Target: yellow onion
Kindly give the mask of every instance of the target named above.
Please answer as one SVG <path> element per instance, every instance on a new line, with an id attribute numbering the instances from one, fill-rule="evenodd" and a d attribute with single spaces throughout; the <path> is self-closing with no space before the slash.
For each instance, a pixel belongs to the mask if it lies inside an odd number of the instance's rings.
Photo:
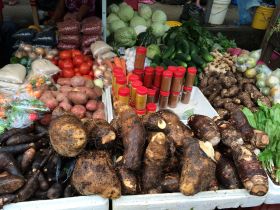
<path id="1" fill-rule="evenodd" d="M 95 70 L 94 71 L 94 77 L 97 78 L 102 78 L 103 76 L 103 72 L 101 70 L 97 69 Z"/>
<path id="2" fill-rule="evenodd" d="M 36 47 L 38 48 L 35 48 L 35 53 L 38 55 L 42 56 L 46 53 L 45 52 L 44 48 L 40 47 Z"/>
<path id="3" fill-rule="evenodd" d="M 35 60 L 37 57 L 37 56 L 34 52 L 30 52 L 29 54 L 28 52 L 28 56 L 31 60 Z"/>

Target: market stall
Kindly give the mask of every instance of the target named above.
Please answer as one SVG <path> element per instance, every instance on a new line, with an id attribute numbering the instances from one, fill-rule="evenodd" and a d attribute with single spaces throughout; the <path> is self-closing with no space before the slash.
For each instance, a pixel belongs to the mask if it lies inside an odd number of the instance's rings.
<path id="1" fill-rule="evenodd" d="M 0 205 L 4 210 L 19 209 L 109 209 L 109 200 L 112 199 L 112 209 L 205 209 L 259 206 L 263 203 L 278 203 L 280 173 L 278 156 L 280 111 L 280 69 L 273 70 L 260 60 L 261 50 L 251 52 L 237 47 L 235 42 L 221 34 L 213 35 L 195 21 L 184 22 L 170 21 L 162 10 L 153 10 L 147 5 L 141 5 L 137 13 L 126 3 L 110 5 L 107 18 L 105 0 L 103 4 L 103 20 L 93 17 L 86 18 L 80 22 L 67 17 L 57 25 L 58 39 L 54 28 L 46 28 L 40 31 L 33 27 L 22 29 L 13 35 L 18 41 L 11 63 L 0 69 L 0 156 L 2 160 L 0 166 Z M 103 32 L 104 40 L 100 39 Z"/>

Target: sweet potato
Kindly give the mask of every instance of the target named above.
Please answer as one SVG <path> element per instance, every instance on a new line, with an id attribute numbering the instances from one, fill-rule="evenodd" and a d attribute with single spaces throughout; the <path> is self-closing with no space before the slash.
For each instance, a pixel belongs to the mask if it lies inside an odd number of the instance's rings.
<path id="1" fill-rule="evenodd" d="M 12 175 L 7 174 L 5 175 L 0 177 L 0 194 L 7 194 L 12 193 L 21 188 L 24 184 L 24 182 L 25 182 L 23 177 Z"/>
<path id="2" fill-rule="evenodd" d="M 163 192 L 170 193 L 175 192 L 179 192 L 179 182 L 180 178 L 178 173 L 176 172 L 173 173 L 165 174 L 163 178 L 163 180 L 161 184 L 163 191 Z"/>
<path id="3" fill-rule="evenodd" d="M 94 147 L 97 149 L 106 149 L 113 148 L 115 144 L 116 136 L 115 132 L 114 131 L 111 127 L 109 123 L 105 120 L 101 119 L 97 119 L 93 120 L 88 120 L 85 124 L 86 129 L 88 133 L 88 146 Z"/>
<path id="4" fill-rule="evenodd" d="M 88 80 L 88 78 L 85 83 L 85 87 L 92 88 L 94 87 L 94 84 L 92 80 Z"/>
<path id="5" fill-rule="evenodd" d="M 146 194 L 150 192 L 150 190 L 156 189 L 158 185 L 158 182 L 161 182 L 163 168 L 166 162 L 168 153 L 168 142 L 167 138 L 165 134 L 161 132 L 158 132 L 153 134 L 150 138 L 149 143 L 146 149 L 144 157 L 144 165 L 142 178 L 143 186 L 143 190 Z"/>
<path id="6" fill-rule="evenodd" d="M 69 115 L 65 115 L 53 120 L 51 124 L 49 129 L 50 141 L 55 151 L 59 154 L 63 156 L 70 157 L 74 157 L 78 155 L 84 148 L 86 146 L 87 140 L 87 136 L 86 131 L 84 127 L 79 119 L 73 116 Z"/>
<path id="7" fill-rule="evenodd" d="M 104 110 L 105 108 L 105 106 L 103 102 L 101 101 L 97 101 L 97 109 L 99 109 Z"/>
<path id="8" fill-rule="evenodd" d="M 95 100 L 89 100 L 86 105 L 86 109 L 89 111 L 93 111 L 97 110 L 97 101 Z"/>
<path id="9" fill-rule="evenodd" d="M 86 108 L 82 105 L 74 105 L 71 109 L 71 111 L 74 115 L 80 119 L 84 118 L 86 113 Z"/>
<path id="10" fill-rule="evenodd" d="M 71 78 L 71 86 L 74 87 L 81 87 L 85 86 L 85 78 L 81 76 L 75 76 Z"/>
<path id="11" fill-rule="evenodd" d="M 59 93 L 59 91 L 51 91 L 52 94 L 55 99 Z"/>
<path id="12" fill-rule="evenodd" d="M 68 92 L 72 91 L 73 88 L 67 85 L 62 86 L 60 88 L 60 92 L 64 93 L 68 93 Z"/>
<path id="13" fill-rule="evenodd" d="M 6 145 L 9 146 L 17 145 L 21 144 L 28 143 L 32 142 L 38 139 L 38 137 L 32 134 L 17 134 L 12 136 L 6 141 Z"/>
<path id="14" fill-rule="evenodd" d="M 85 117 L 89 119 L 93 119 L 92 118 L 93 113 L 92 112 L 86 111 Z"/>
<path id="15" fill-rule="evenodd" d="M 115 171 L 113 168 L 109 153 L 105 151 L 90 151 L 79 156 L 76 162 L 74 170 L 71 178 L 71 182 L 74 187 L 80 194 L 85 195 L 89 195 L 98 194 L 105 198 L 109 198 L 113 199 L 117 198 L 121 196 L 121 185 L 119 181 Z"/>
<path id="16" fill-rule="evenodd" d="M 146 136 L 144 127 L 140 119 L 130 106 L 126 105 L 121 105 L 123 104 L 120 103 L 116 104 L 116 111 L 119 118 L 120 130 L 120 131 L 122 138 L 124 149 L 123 159 L 124 158 L 123 164 L 125 168 L 129 169 L 134 171 L 140 169 L 141 164 L 143 155 L 144 153 L 144 147 L 146 139 Z"/>
<path id="17" fill-rule="evenodd" d="M 242 145 L 233 145 L 231 148 L 232 150 L 234 162 L 236 166 L 238 174 L 244 186 L 250 193 L 251 194 L 259 196 L 262 196 L 266 194 L 268 190 L 268 180 L 267 176 L 258 159 L 254 152 Z"/>
<path id="18" fill-rule="evenodd" d="M 93 113 L 92 118 L 93 119 L 101 119 L 105 120 L 106 119 L 106 115 L 104 110 L 99 110 L 101 109 L 97 110 Z"/>
<path id="19" fill-rule="evenodd" d="M 28 144 L 23 144 L 8 146 L 0 147 L 0 152 L 5 152 L 13 154 L 16 154 L 21 153 L 32 147 L 35 147 L 35 144 L 33 143 L 28 143 L 30 144 L 26 143 Z"/>
<path id="20" fill-rule="evenodd" d="M 68 112 L 63 109 L 63 108 L 59 106 L 55 108 L 52 113 L 52 120 L 53 120 L 61 116 L 65 115 L 69 115 L 72 114 Z"/>
<path id="21" fill-rule="evenodd" d="M 240 182 L 236 168 L 234 164 L 231 160 L 227 158 L 222 156 L 219 152 L 215 152 L 215 158 L 217 162 L 216 172 L 216 176 L 220 184 L 227 189 L 239 189 L 241 186 L 241 182 Z"/>
<path id="22" fill-rule="evenodd" d="M 71 84 L 71 79 L 69 78 L 60 78 L 57 80 L 57 84 L 61 85 L 62 86 L 66 86 L 64 85 L 70 86 Z"/>
<path id="23" fill-rule="evenodd" d="M 62 188 L 61 184 L 57 183 L 56 183 L 52 185 L 47 192 L 47 197 L 50 199 L 55 199 L 61 197 L 63 192 L 62 189 Z"/>
<path id="24" fill-rule="evenodd" d="M 137 194 L 138 190 L 138 182 L 137 178 L 133 172 L 123 167 L 118 167 L 117 169 L 117 173 L 120 180 L 121 184 L 122 195 L 133 195 Z"/>
<path id="25" fill-rule="evenodd" d="M 193 195 L 197 193 L 208 189 L 211 183 L 215 176 L 216 165 L 213 160 L 208 157 L 205 152 L 203 152 L 197 139 L 189 138 L 183 142 L 183 150 L 184 152 L 182 160 L 183 162 L 183 167 L 181 172 L 180 183 L 180 191 L 185 195 Z"/>
<path id="26" fill-rule="evenodd" d="M 21 169 L 24 173 L 32 163 L 35 157 L 36 152 L 35 148 L 32 147 L 30 148 L 24 152 L 23 157 L 22 155 L 21 165 Z"/>
<path id="27" fill-rule="evenodd" d="M 188 124 L 194 132 L 195 135 L 200 139 L 205 140 L 203 141 L 208 141 L 214 146 L 215 146 L 219 143 L 221 138 L 219 130 L 214 121 L 210 118 L 206 116 L 195 114 L 196 115 L 192 115 L 189 119 Z"/>
<path id="28" fill-rule="evenodd" d="M 82 105 L 86 104 L 88 100 L 88 96 L 84 93 L 80 91 L 70 91 L 67 96 L 72 103 L 76 105 Z"/>
<path id="29" fill-rule="evenodd" d="M 65 101 L 63 101 L 59 103 L 59 107 L 63 108 L 65 111 L 71 111 L 72 107 L 72 106 L 69 102 Z"/>

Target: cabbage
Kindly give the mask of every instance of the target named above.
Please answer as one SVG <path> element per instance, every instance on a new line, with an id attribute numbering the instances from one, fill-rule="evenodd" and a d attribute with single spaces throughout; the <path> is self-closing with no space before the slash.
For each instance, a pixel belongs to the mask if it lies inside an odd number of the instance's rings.
<path id="1" fill-rule="evenodd" d="M 114 32 L 120 28 L 126 27 L 126 24 L 121 20 L 114 20 L 116 21 L 112 21 L 110 24 L 110 31 L 113 32 Z"/>
<path id="2" fill-rule="evenodd" d="M 152 15 L 152 9 L 150 8 L 151 7 L 145 4 L 144 4 L 140 6 L 139 11 L 140 16 L 144 18 L 146 20 L 150 19 Z"/>
<path id="3" fill-rule="evenodd" d="M 139 17 L 139 13 L 136 11 L 134 11 L 133 19 L 135 17 Z"/>
<path id="4" fill-rule="evenodd" d="M 139 35 L 141 33 L 146 31 L 147 29 L 147 27 L 142 25 L 137 25 L 139 26 L 134 27 L 134 29 L 137 35 Z"/>
<path id="5" fill-rule="evenodd" d="M 139 25 L 141 25 L 146 26 L 146 22 L 145 19 L 139 16 L 135 16 L 137 17 L 133 17 L 130 22 L 130 26 L 133 28 Z"/>
<path id="6" fill-rule="evenodd" d="M 156 55 L 160 55 L 161 52 L 159 46 L 155 44 L 152 44 L 148 46 L 147 49 L 147 57 L 151 59 L 153 59 Z"/>
<path id="7" fill-rule="evenodd" d="M 133 28 L 128 27 L 124 27 L 119 29 L 114 33 L 114 40 L 116 41 L 118 45 L 126 47 L 130 47 L 135 45 L 137 39 L 137 35 Z"/>
<path id="8" fill-rule="evenodd" d="M 157 22 L 153 22 L 155 23 L 152 23 L 151 27 L 152 33 L 155 37 L 162 37 L 169 28 L 165 25 L 161 23 Z"/>
<path id="9" fill-rule="evenodd" d="M 107 17 L 107 23 L 111 23 L 111 22 L 116 20 L 120 20 L 120 19 L 116 14 L 112 13 Z"/>
<path id="10" fill-rule="evenodd" d="M 167 21 L 167 17 L 165 13 L 161 10 L 155 10 L 153 14 L 152 15 L 152 21 L 155 22 L 165 23 Z"/>
<path id="11" fill-rule="evenodd" d="M 113 13 L 117 14 L 119 10 L 119 6 L 115 4 L 113 4 L 109 6 L 109 12 L 112 13 Z"/>
<path id="12" fill-rule="evenodd" d="M 149 27 L 150 27 L 152 23 L 151 19 L 147 19 L 149 20 L 146 20 L 146 26 Z"/>
<path id="13" fill-rule="evenodd" d="M 109 37 L 111 33 L 109 27 L 108 23 L 106 26 L 106 37 Z"/>
<path id="14" fill-rule="evenodd" d="M 129 21 L 133 18 L 134 12 L 133 8 L 127 5 L 124 5 L 120 6 L 120 8 L 118 14 L 121 20 L 125 21 L 123 22 L 127 22 Z"/>

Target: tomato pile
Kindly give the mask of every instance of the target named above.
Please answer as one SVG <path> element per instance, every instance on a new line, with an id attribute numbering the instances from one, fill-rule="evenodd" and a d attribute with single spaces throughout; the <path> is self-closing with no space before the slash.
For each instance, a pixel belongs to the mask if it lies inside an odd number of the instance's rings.
<path id="1" fill-rule="evenodd" d="M 93 63 L 93 59 L 90 57 L 82 54 L 82 52 L 78 50 L 64 50 L 59 52 L 59 58 L 56 60 L 52 60 L 53 63 L 58 66 L 62 70 L 59 75 L 59 78 L 71 78 L 74 76 L 82 76 L 88 79 L 93 79 L 93 73 L 92 69 Z"/>

